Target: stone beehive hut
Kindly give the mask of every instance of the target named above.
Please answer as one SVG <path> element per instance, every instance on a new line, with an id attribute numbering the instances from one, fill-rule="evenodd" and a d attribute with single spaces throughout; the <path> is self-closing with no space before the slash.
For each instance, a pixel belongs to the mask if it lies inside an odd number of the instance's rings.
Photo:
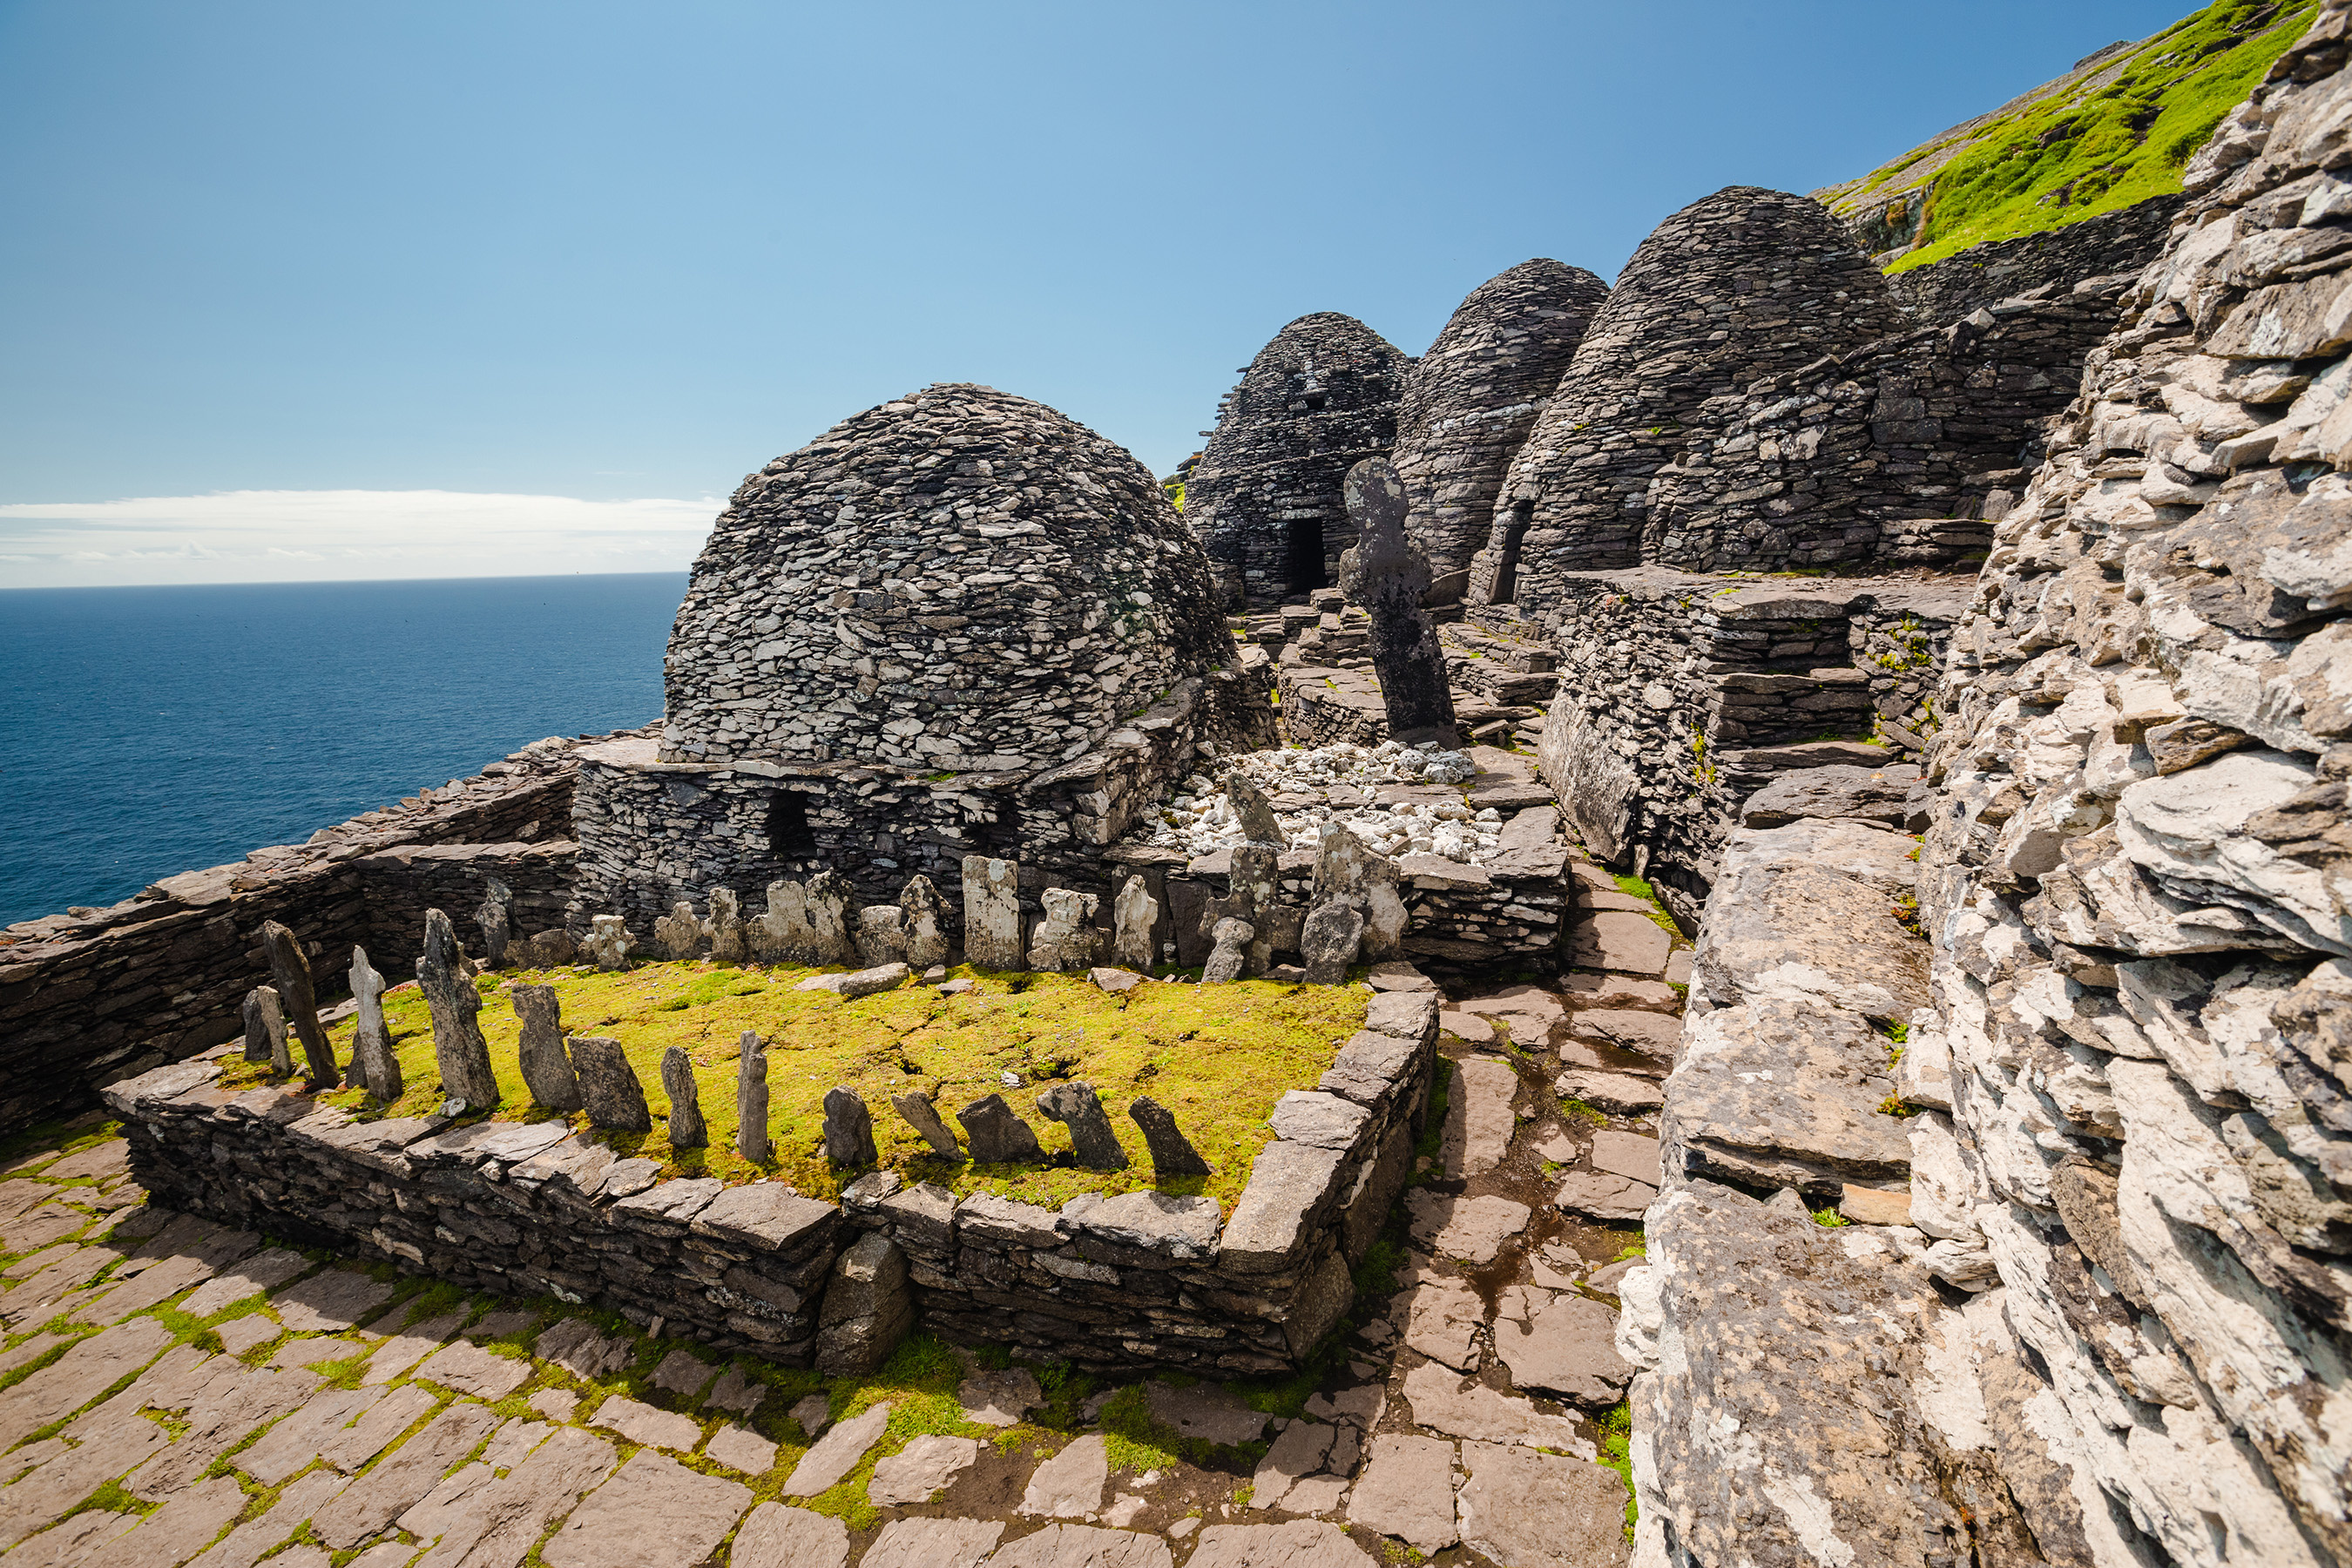
<path id="1" fill-rule="evenodd" d="M 1227 603 L 1272 604 L 1335 581 L 1339 554 L 1353 542 L 1341 497 L 1343 477 L 1355 461 L 1389 453 L 1395 437 L 1398 403 L 1411 360 L 1369 328 L 1344 313 L 1318 312 L 1293 321 L 1250 363 L 1241 384 L 1221 403 L 1216 428 L 1187 486 L 1186 521 L 1209 554 Z"/>
<path id="2" fill-rule="evenodd" d="M 1637 250 L 1585 334 L 1557 392 L 1510 468 L 1469 585 L 1473 603 L 1516 603 L 1523 615 L 1539 616 L 1559 601 L 1552 580 L 1564 572 L 1635 565 L 1657 556 L 1645 543 L 1645 493 L 1653 475 L 1680 451 L 1686 424 L 1706 399 L 1906 329 L 1910 323 L 1883 279 L 1827 211 L 1809 198 L 1755 187 L 1729 187 L 1672 215 Z"/>
<path id="3" fill-rule="evenodd" d="M 1150 473 L 1125 450 L 1046 406 L 982 386 L 939 384 L 863 413 L 748 478 L 721 515 L 696 566 L 668 646 L 664 763 L 867 762 L 912 770 L 1011 772 L 1049 765 L 1082 752 L 1181 680 L 1221 664 L 1225 651 L 1206 559 Z"/>
<path id="4" fill-rule="evenodd" d="M 1438 577 L 1465 569 L 1487 538 L 1496 500 L 1509 466 L 1570 363 L 1591 320 L 1608 297 L 1608 287 L 1592 272 L 1539 258 L 1515 266 L 1477 288 L 1463 302 L 1410 374 L 1399 411 L 1394 460 L 1412 504 L 1408 530 Z"/>

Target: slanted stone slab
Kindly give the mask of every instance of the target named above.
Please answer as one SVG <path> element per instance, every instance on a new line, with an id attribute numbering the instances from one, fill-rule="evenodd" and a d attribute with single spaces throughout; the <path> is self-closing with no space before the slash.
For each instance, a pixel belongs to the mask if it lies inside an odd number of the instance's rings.
<path id="1" fill-rule="evenodd" d="M 592 1382 L 605 1378 L 628 1364 L 634 1354 L 634 1342 L 625 1335 L 604 1335 L 589 1320 L 574 1317 L 559 1321 L 540 1334 L 533 1346 L 536 1356 L 551 1361 L 578 1378 Z"/>
<path id="2" fill-rule="evenodd" d="M 774 1467 L 779 1447 L 777 1444 L 732 1424 L 723 1424 L 709 1441 L 703 1451 L 709 1458 L 748 1475 L 763 1476 Z"/>
<path id="3" fill-rule="evenodd" d="M 584 1108 L 593 1126 L 617 1131 L 644 1132 L 651 1131 L 652 1119 L 641 1082 L 616 1039 L 599 1037 L 573 1037 L 568 1044 Z"/>
<path id="4" fill-rule="evenodd" d="M 860 1415 L 835 1426 L 804 1454 L 784 1484 L 785 1496 L 813 1497 L 830 1489 L 851 1472 L 887 1430 L 890 1407 L 887 1402 L 874 1405 Z"/>
<path id="5" fill-rule="evenodd" d="M 446 1471 L 478 1445 L 498 1425 L 498 1417 L 482 1405 L 461 1401 L 451 1405 L 312 1518 L 312 1531 L 331 1549 L 345 1550 L 383 1529 L 431 1490 Z"/>
<path id="6" fill-rule="evenodd" d="M 1374 1568 L 1377 1560 L 1354 1543 L 1339 1527 L 1320 1521 L 1298 1520 L 1278 1524 L 1211 1525 L 1202 1531 L 1200 1544 L 1187 1561 L 1186 1568 Z"/>
<path id="7" fill-rule="evenodd" d="M 1462 1179 L 1482 1174 L 1498 1166 L 1507 1153 L 1516 1124 L 1512 1105 L 1519 1085 L 1515 1068 L 1507 1062 L 1487 1058 L 1456 1059 L 1441 1152 L 1442 1168 L 1448 1178 Z"/>
<path id="8" fill-rule="evenodd" d="M 499 1356 L 463 1340 L 444 1347 L 415 1370 L 415 1377 L 492 1400 L 503 1397 L 530 1379 L 533 1372 L 529 1361 Z"/>
<path id="9" fill-rule="evenodd" d="M 1339 1152 L 1277 1140 L 1260 1150 L 1250 1180 L 1224 1229 L 1220 1256 L 1223 1267 L 1241 1273 L 1269 1273 L 1288 1264 L 1335 1194 L 1346 1159 Z"/>
<path id="10" fill-rule="evenodd" d="M 1335 1427 L 1320 1423 L 1297 1419 L 1282 1430 L 1256 1467 L 1252 1480 L 1253 1491 L 1249 1505 L 1253 1509 L 1270 1509 L 1278 1505 L 1295 1484 L 1322 1468 L 1336 1434 Z"/>
<path id="11" fill-rule="evenodd" d="M 686 1349 L 681 1348 L 670 1352 L 656 1367 L 651 1382 L 657 1388 L 691 1398 L 711 1381 L 718 1369 Z"/>
<path id="12" fill-rule="evenodd" d="M 1415 1239 L 1439 1256 L 1481 1264 L 1493 1260 L 1504 1243 L 1523 1231 L 1532 1213 L 1530 1206 L 1496 1194 L 1465 1197 L 1447 1196 L 1423 1188 L 1408 1194 L 1409 1230 Z"/>
<path id="13" fill-rule="evenodd" d="M 1496 1353 L 1508 1368 L 1515 1387 L 1554 1394 L 1593 1410 L 1617 1404 L 1635 1370 L 1618 1355 L 1612 1343 L 1617 1314 L 1601 1302 L 1580 1296 L 1512 1286 L 1503 1291 L 1493 1331 Z"/>
<path id="14" fill-rule="evenodd" d="M 1655 1186 L 1662 1184 L 1659 1142 L 1656 1138 L 1612 1130 L 1596 1131 L 1588 1157 L 1594 1169 Z"/>
<path id="15" fill-rule="evenodd" d="M 1454 1467 L 1457 1445 L 1446 1439 L 1399 1433 L 1372 1437 L 1370 1458 L 1349 1500 L 1348 1522 L 1401 1540 L 1426 1556 L 1457 1542 Z"/>
<path id="16" fill-rule="evenodd" d="M 905 963 L 893 963 L 867 969 L 814 976 L 796 984 L 793 990 L 831 992 L 843 997 L 845 1001 L 856 999 L 898 988 L 911 978 L 911 970 Z"/>
<path id="17" fill-rule="evenodd" d="M 1881 1182 L 1908 1175 L 1911 1150 L 1905 1121 L 1880 1110 L 1894 1091 L 1885 1041 L 1856 1016 L 1803 1001 L 1773 1001 L 1717 1009 L 1694 1019 L 1663 1130 L 1685 1149 L 1692 1168 L 1761 1187 L 1796 1186 L 1818 1196 L 1835 1197 L 1846 1184 Z"/>
<path id="18" fill-rule="evenodd" d="M 1556 1448 L 1591 1458 L 1592 1446 L 1579 1435 L 1573 1419 L 1541 1414 L 1528 1399 L 1510 1397 L 1475 1382 L 1464 1387 L 1462 1377 L 1438 1363 L 1428 1363 L 1410 1371 L 1402 1388 L 1415 1423 L 1447 1436 Z"/>
<path id="19" fill-rule="evenodd" d="M 1552 1201 L 1560 1210 L 1609 1224 L 1638 1222 L 1656 1195 L 1656 1189 L 1644 1184 L 1605 1173 L 1571 1172 L 1564 1178 Z"/>
<path id="20" fill-rule="evenodd" d="M 1212 1169 L 1181 1131 L 1172 1113 L 1149 1096 L 1139 1096 L 1129 1104 L 1129 1114 L 1143 1133 L 1153 1165 L 1155 1180 L 1162 1183 L 1183 1176 L 1211 1174 Z"/>
<path id="21" fill-rule="evenodd" d="M 1172 1568 L 1172 1556 L 1167 1543 L 1158 1537 L 1089 1526 L 1056 1524 L 1003 1545 L 988 1561 L 989 1568 Z"/>
<path id="22" fill-rule="evenodd" d="M 1570 1037 L 1583 1042 L 1607 1045 L 1670 1063 L 1675 1059 L 1681 1037 L 1681 1020 L 1652 1010 L 1594 1008 L 1575 1013 L 1570 1020 Z"/>
<path id="23" fill-rule="evenodd" d="M 1005 1527 L 1003 1521 L 953 1519 L 909 1518 L 888 1522 L 861 1559 L 859 1568 L 979 1568 L 1001 1538 Z"/>
<path id="24" fill-rule="evenodd" d="M 614 1431 L 639 1446 L 665 1447 L 680 1452 L 691 1452 L 701 1439 L 701 1426 L 685 1415 L 662 1410 L 619 1394 L 604 1400 L 588 1424 Z"/>
<path id="25" fill-rule="evenodd" d="M 845 1568 L 849 1544 L 847 1526 L 839 1520 L 781 1503 L 770 1502 L 759 1505 L 743 1520 L 730 1548 L 730 1568 Z"/>
<path id="26" fill-rule="evenodd" d="M 1058 1082 L 1036 1098 L 1039 1112 L 1068 1128 L 1076 1163 L 1081 1167 L 1093 1170 L 1125 1170 L 1130 1162 L 1119 1144 L 1108 1115 L 1091 1086 L 1079 1082 Z"/>
<path id="27" fill-rule="evenodd" d="M 1280 1098 L 1268 1120 L 1278 1138 L 1327 1149 L 1349 1150 L 1370 1114 L 1367 1109 L 1340 1096 L 1320 1091 L 1288 1090 Z"/>
<path id="28" fill-rule="evenodd" d="M 1572 1068 L 1560 1074 L 1554 1085 L 1555 1093 L 1564 1099 L 1572 1099 L 1611 1114 L 1635 1116 L 1652 1114 L 1664 1106 L 1663 1089 L 1655 1080 L 1600 1069 Z"/>
<path id="29" fill-rule="evenodd" d="M 1106 1436 L 1096 1433 L 1077 1438 L 1041 1464 L 1031 1478 L 1018 1510 L 1023 1514 L 1066 1518 L 1083 1518 L 1096 1513 L 1102 1508 L 1108 1474 Z"/>
<path id="30" fill-rule="evenodd" d="M 1443 1278 L 1426 1279 L 1412 1290 L 1405 1335 L 1408 1347 L 1466 1374 L 1476 1372 L 1480 1359 L 1475 1347 L 1475 1332 L 1485 1325 L 1486 1307 L 1476 1293 L 1462 1281 Z"/>
<path id="31" fill-rule="evenodd" d="M 957 1121 L 963 1126 L 970 1159 L 980 1163 L 1040 1163 L 1045 1155 L 1034 1131 L 999 1094 L 992 1093 L 957 1111 Z"/>
<path id="32" fill-rule="evenodd" d="M 1654 978 L 1664 970 L 1674 942 L 1666 931 L 1645 915 L 1624 910 L 1600 910 L 1580 915 L 1570 926 L 1569 963 L 1572 965 Z"/>
<path id="33" fill-rule="evenodd" d="M 709 1557 L 752 1502 L 751 1489 L 739 1483 L 698 1473 L 667 1457 L 640 1450 L 607 1482 L 588 1495 L 540 1553 L 551 1568 L 653 1568 L 656 1564 L 698 1564 Z"/>
<path id="34" fill-rule="evenodd" d="M 902 1507 L 929 1503 L 978 1459 L 981 1444 L 973 1438 L 925 1435 L 911 1439 L 900 1452 L 877 1463 L 867 1490 L 868 1500 L 877 1507 Z"/>
<path id="35" fill-rule="evenodd" d="M 1619 1474 L 1590 1461 L 1537 1453 L 1524 1447 L 1466 1443 L 1462 1461 L 1470 1474 L 1457 1499 L 1458 1527 L 1463 1543 L 1506 1568 L 1614 1568 L 1630 1561 L 1630 1549 L 1622 1537 L 1626 1490 Z M 1741 1561 L 1766 1562 L 1773 1559 L 1748 1556 Z"/>

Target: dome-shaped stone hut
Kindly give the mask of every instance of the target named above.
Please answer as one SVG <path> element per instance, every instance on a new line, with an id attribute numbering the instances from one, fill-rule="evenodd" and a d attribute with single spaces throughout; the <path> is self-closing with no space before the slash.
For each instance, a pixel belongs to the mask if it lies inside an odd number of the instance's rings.
<path id="1" fill-rule="evenodd" d="M 1510 468 L 1469 584 L 1472 603 L 1515 603 L 1523 616 L 1540 616 L 1556 604 L 1549 581 L 1566 572 L 1623 567 L 1660 559 L 1646 533 L 1645 493 L 1654 474 L 1679 454 L 1684 432 L 1701 404 L 1754 381 L 1906 329 L 1910 325 L 1884 279 L 1823 206 L 1808 197 L 1754 187 L 1728 187 L 1673 214 L 1639 247 L 1594 317 L 1553 397 Z"/>
<path id="2" fill-rule="evenodd" d="M 1465 569 L 1486 541 L 1497 496 L 1510 464 L 1565 373 L 1593 316 L 1609 296 L 1608 286 L 1591 271 L 1538 258 L 1507 269 L 1468 295 L 1412 371 L 1400 406 L 1393 459 L 1411 504 L 1407 531 L 1439 578 Z"/>
<path id="3" fill-rule="evenodd" d="M 1395 437 L 1398 403 L 1412 360 L 1362 323 L 1339 312 L 1318 312 L 1291 321 L 1254 358 L 1238 387 L 1221 402 L 1216 427 L 1187 484 L 1185 520 L 1210 556 L 1227 604 L 1270 605 L 1335 581 L 1340 553 L 1353 542 L 1342 499 L 1343 478 L 1354 462 L 1388 454 Z"/>
<path id="4" fill-rule="evenodd" d="M 986 387 L 939 384 L 856 416 L 747 479 L 720 516 L 696 565 L 668 646 L 664 762 L 865 761 L 924 770 L 1001 772 L 1045 766 L 1087 751 L 1156 695 L 1232 658 L 1202 552 L 1150 472 L 1124 449 L 1046 406 Z"/>

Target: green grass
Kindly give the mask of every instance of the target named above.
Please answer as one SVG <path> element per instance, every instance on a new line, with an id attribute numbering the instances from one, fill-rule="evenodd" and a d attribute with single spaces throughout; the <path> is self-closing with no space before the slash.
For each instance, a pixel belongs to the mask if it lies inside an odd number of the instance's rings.
<path id="1" fill-rule="evenodd" d="M 651 1134 L 594 1133 L 618 1152 L 659 1160 L 667 1174 L 715 1176 L 733 1184 L 772 1174 L 812 1195 L 830 1199 L 855 1172 L 835 1172 L 822 1155 L 823 1094 L 838 1084 L 856 1089 L 871 1111 L 882 1165 L 913 1181 L 939 1181 L 961 1195 L 983 1190 L 1054 1207 L 1082 1192 L 1118 1193 L 1154 1186 L 1147 1146 L 1125 1110 L 1145 1093 L 1170 1109 L 1216 1173 L 1171 1184 L 1170 1192 L 1209 1194 L 1230 1212 L 1270 1131 L 1265 1120 L 1284 1090 L 1313 1083 L 1363 1020 L 1367 996 L 1360 988 L 1244 982 L 1220 986 L 1154 984 L 1118 999 L 1080 976 L 956 972 L 978 979 L 978 989 L 951 998 L 919 984 L 854 1001 L 793 986 L 817 970 L 660 962 L 610 974 L 574 967 L 482 977 L 480 1023 L 503 1095 L 497 1120 L 540 1121 L 553 1114 L 531 1106 L 515 1056 L 520 1026 L 500 981 L 552 984 L 567 1031 L 618 1039 L 643 1084 L 656 1123 Z M 944 1164 L 890 1106 L 890 1095 L 929 1091 L 952 1129 L 954 1109 L 996 1091 L 1033 1127 L 1049 1159 L 1044 1165 Z M 353 1088 L 321 1097 L 363 1116 L 429 1114 L 441 1099 L 428 1012 L 417 990 L 387 993 L 384 1011 L 408 1089 L 380 1113 Z M 1055 1078 L 1080 1079 L 1096 1088 L 1132 1162 L 1126 1172 L 1090 1172 L 1067 1166 L 1068 1131 L 1036 1111 L 1035 1096 Z M 761 1167 L 734 1150 L 737 1041 L 750 1028 L 767 1040 L 773 1161 Z M 658 1063 L 668 1047 L 683 1047 L 693 1063 L 710 1146 L 682 1151 L 669 1146 Z M 265 1067 L 232 1061 L 225 1079 L 233 1086 L 263 1080 Z M 331 1029 L 340 1059 L 349 1059 L 353 1022 Z M 1023 1088 L 1002 1085 L 1003 1072 L 1018 1074 Z"/>
<path id="2" fill-rule="evenodd" d="M 1823 1227 L 1833 1228 L 1848 1226 L 1852 1223 L 1839 1213 L 1834 1205 L 1810 1211 L 1815 1224 Z"/>
<path id="3" fill-rule="evenodd" d="M 1633 1539 L 1638 1511 L 1630 1454 L 1630 1405 L 1621 1404 L 1602 1415 L 1599 1420 L 1599 1453 L 1598 1463 L 1617 1472 L 1624 1481 L 1626 1491 L 1624 1534 L 1628 1543 Z"/>

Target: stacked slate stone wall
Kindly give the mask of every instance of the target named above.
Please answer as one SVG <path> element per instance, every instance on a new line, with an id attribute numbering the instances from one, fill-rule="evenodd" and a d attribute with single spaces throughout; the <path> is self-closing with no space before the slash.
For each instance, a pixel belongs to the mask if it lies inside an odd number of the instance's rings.
<path id="1" fill-rule="evenodd" d="M 390 977 L 408 976 L 421 953 L 425 910 L 437 908 L 450 915 L 470 953 L 480 956 L 477 913 L 494 879 L 510 892 L 509 925 L 515 940 L 568 926 L 577 868 L 577 844 L 566 838 L 529 843 L 408 845 L 352 860 L 367 906 L 367 946 L 373 966 Z"/>
<path id="2" fill-rule="evenodd" d="M 1221 402 L 1215 429 L 1186 487 L 1185 521 L 1209 554 L 1224 605 L 1269 605 L 1337 582 L 1340 554 L 1355 542 L 1341 494 L 1347 470 L 1364 458 L 1387 456 L 1395 443 L 1399 401 L 1412 362 L 1364 324 L 1341 313 L 1318 312 L 1289 322 L 1244 368 L 1243 382 Z"/>
<path id="3" fill-rule="evenodd" d="M 1886 337 L 1909 324 L 1882 279 L 1823 208 L 1808 198 L 1750 187 L 1730 187 L 1668 217 L 1637 249 L 1585 334 L 1568 371 L 1506 478 L 1486 543 L 1473 564 L 1468 595 L 1473 605 L 1514 603 L 1533 617 L 1545 616 L 1558 604 L 1566 574 L 1640 564 L 1654 528 L 1644 504 L 1651 478 L 1684 450 L 1703 405 L 1755 381 Z"/>
<path id="4" fill-rule="evenodd" d="M 1650 561 L 1691 571 L 1759 571 L 1856 565 L 1945 568 L 1980 561 L 1990 541 L 1986 501 L 2012 501 L 2040 454 L 2043 427 L 2073 397 L 2085 355 L 2111 330 L 2128 276 L 2095 279 L 2044 297 L 2004 300 L 1945 326 L 1902 334 L 1760 382 L 1700 406 L 1688 445 L 1653 479 L 1643 505 L 1655 540 Z"/>
<path id="5" fill-rule="evenodd" d="M 727 1188 L 711 1178 L 656 1180 L 654 1162 L 623 1159 L 560 1121 L 449 1123 L 436 1118 L 359 1122 L 293 1089 L 223 1089 L 216 1058 L 171 1064 L 107 1090 L 131 1143 L 133 1171 L 158 1203 L 386 1263 L 480 1291 L 583 1300 L 728 1351 L 802 1365 L 810 1362 L 827 1273 L 852 1227 L 882 1232 L 906 1255 L 919 1323 L 958 1342 L 1011 1343 L 1106 1372 L 1162 1365 L 1217 1375 L 1294 1373 L 1353 1302 L 1351 1270 L 1373 1243 L 1409 1173 L 1435 1061 L 1438 1008 L 1433 994 L 1375 995 L 1364 1023 L 1314 1088 L 1286 1093 L 1230 1216 L 1213 1199 L 1146 1193 L 1075 1198 L 1056 1212 L 982 1194 L 961 1198 L 877 1172 L 852 1184 L 840 1208 L 770 1181 Z"/>
<path id="6" fill-rule="evenodd" d="M 1027 897 L 1049 886 L 1108 894 L 1102 852 L 1133 829 L 1144 810 L 1208 758 L 1276 745 L 1263 652 L 1243 668 L 1182 681 L 1162 700 L 1109 734 L 1104 746 L 1054 768 L 1029 773 L 929 774 L 861 763 L 793 764 L 745 761 L 730 765 L 661 762 L 648 742 L 631 740 L 584 751 L 576 805 L 580 854 L 573 917 L 580 930 L 593 914 L 622 913 L 639 940 L 649 939 L 652 922 L 681 900 L 702 908 L 714 886 L 736 890 L 748 910 L 763 906 L 767 883 L 831 870 L 850 881 L 863 904 L 895 903 L 909 877 L 927 875 L 947 899 L 946 924 L 961 931 L 961 861 L 971 853 L 1021 861 Z"/>
<path id="7" fill-rule="evenodd" d="M 103 910 L 78 910 L 0 930 L 0 1130 L 14 1130 L 92 1104 L 100 1087 L 121 1076 L 195 1053 L 239 1031 L 244 994 L 268 976 L 257 932 L 265 921 L 284 922 L 304 940 L 320 996 L 341 995 L 353 942 L 367 944 L 378 969 L 399 979 L 393 963 L 412 962 L 421 928 L 415 889 L 460 888 L 486 864 L 521 879 L 536 896 L 551 890 L 567 858 L 577 742 L 549 739 L 464 778 L 321 830 L 305 844 L 257 849 L 243 862 L 169 876 L 131 899 Z M 446 907 L 468 930 L 479 889 Z M 529 932 L 541 906 L 526 904 L 517 929 Z"/>
<path id="8" fill-rule="evenodd" d="M 1400 405 L 1393 460 L 1410 498 L 1408 531 L 1437 578 L 1465 570 L 1487 537 L 1496 500 L 1508 468 L 1565 373 L 1594 310 L 1607 299 L 1607 285 L 1587 270 L 1540 258 L 1512 268 L 1477 288 L 1456 309 L 1431 347 L 1412 367 Z"/>
<path id="9" fill-rule="evenodd" d="M 1694 930 L 1714 877 L 1716 854 L 1740 801 L 1783 771 L 1843 763 L 1877 767 L 1906 760 L 1937 728 L 1934 689 L 1950 625 L 1966 604 L 1966 584 L 1861 579 L 1770 583 L 1643 568 L 1567 577 L 1557 627 L 1559 681 L 1538 753 L 1543 775 L 1594 857 L 1648 878 L 1678 920 Z"/>
<path id="10" fill-rule="evenodd" d="M 1941 261 L 1888 276 L 1889 287 L 1916 321 L 1935 326 L 1956 321 L 1981 307 L 2042 289 L 2063 294 L 2083 279 L 2140 271 L 2165 247 L 2174 217 L 2186 198 L 2178 193 L 2149 197 L 2128 207 L 2038 234 L 1978 245 Z"/>

